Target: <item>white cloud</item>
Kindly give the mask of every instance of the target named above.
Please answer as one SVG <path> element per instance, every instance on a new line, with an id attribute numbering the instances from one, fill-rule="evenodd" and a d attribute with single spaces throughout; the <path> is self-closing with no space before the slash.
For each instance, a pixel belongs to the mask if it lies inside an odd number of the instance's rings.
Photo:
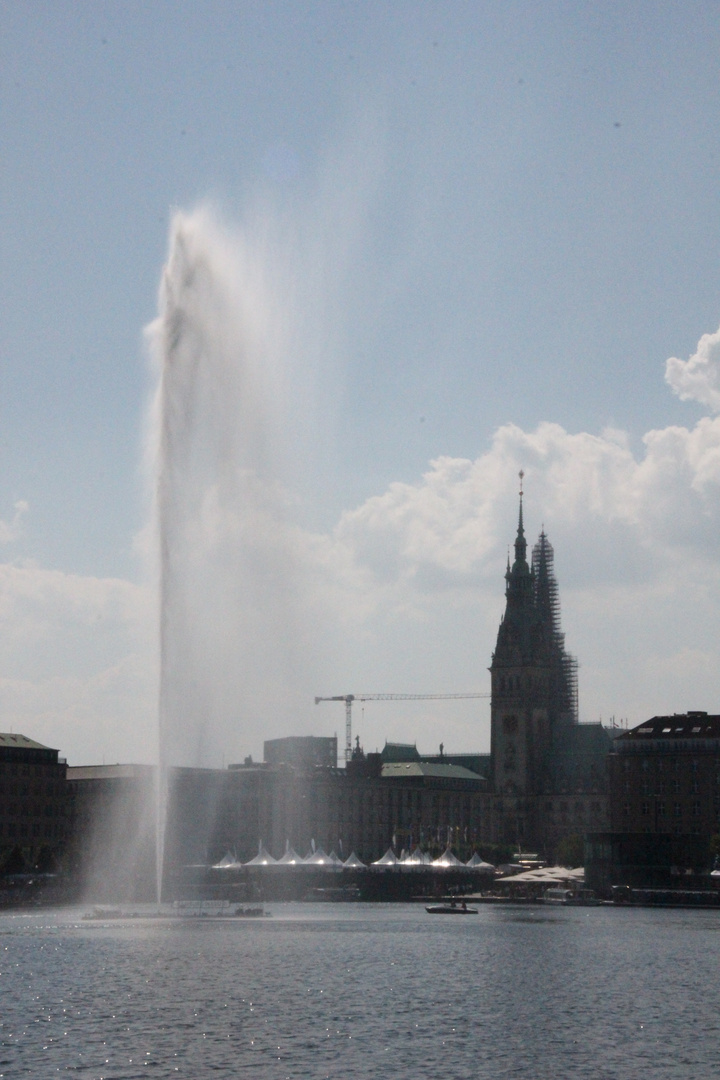
<path id="1" fill-rule="evenodd" d="M 675 357 L 667 359 L 665 378 L 672 389 L 682 400 L 694 400 L 709 407 L 714 413 L 720 411 L 720 329 L 712 334 L 705 334 L 701 337 L 695 354 L 687 362 Z"/>
<path id="2" fill-rule="evenodd" d="M 262 752 L 262 738 L 288 733 L 341 731 L 343 717 L 330 706 L 313 710 L 314 694 L 373 692 L 447 692 L 487 688 L 487 669 L 503 607 L 504 563 L 515 533 L 518 470 L 525 469 L 525 523 L 531 545 L 543 522 L 555 549 L 568 646 L 581 660 L 580 694 L 583 719 L 624 715 L 637 722 L 652 711 L 715 707 L 720 684 L 711 644 L 720 634 L 720 528 L 717 489 L 720 478 L 720 418 L 704 418 L 691 429 L 673 426 L 647 433 L 642 454 L 635 456 L 622 432 L 569 433 L 557 424 L 544 423 L 531 433 L 509 424 L 497 430 L 486 453 L 474 460 L 439 457 L 415 484 L 396 484 L 343 515 L 332 532 L 313 533 L 292 524 L 283 492 L 250 501 L 243 521 L 214 486 L 208 489 L 191 538 L 233 582 L 231 595 L 215 584 L 208 593 L 202 576 L 191 602 L 208 604 L 199 621 L 208 658 L 227 650 L 236 699 L 216 742 L 228 759 Z M 0 703 L 3 725 L 59 747 L 71 761 L 151 759 L 155 738 L 154 606 L 150 591 L 128 582 L 65 574 L 30 564 L 0 564 Z M 356 710 L 355 727 L 369 748 L 398 737 L 432 748 L 442 739 L 455 748 L 488 746 L 487 702 L 440 704 L 371 706 Z M 218 701 L 211 693 L 203 700 L 212 709 Z"/>
<path id="3" fill-rule="evenodd" d="M 59 749 L 73 763 L 100 760 L 106 755 L 135 760 L 150 760 L 155 750 L 155 678 L 153 601 L 147 590 L 126 581 L 68 574 L 26 563 L 20 565 L 0 564 L 0 728 L 19 731 Z"/>
<path id="4" fill-rule="evenodd" d="M 206 765 L 261 752 L 264 737 L 342 728 L 342 716 L 312 707 L 315 694 L 482 691 L 503 605 L 505 559 L 515 535 L 518 471 L 525 470 L 525 522 L 531 545 L 544 523 L 555 551 L 568 645 L 581 659 L 581 710 L 587 720 L 612 713 L 640 719 L 654 708 L 715 707 L 720 678 L 710 660 L 720 612 L 720 417 L 704 417 L 692 428 L 669 426 L 646 433 L 639 455 L 621 430 L 572 433 L 549 421 L 530 431 L 504 424 L 477 460 L 439 456 L 416 483 L 397 483 L 343 514 L 333 529 L 313 533 L 293 520 L 299 499 L 293 485 L 307 465 L 296 419 L 313 396 L 314 375 L 304 384 L 294 345 L 304 337 L 287 307 L 267 289 L 281 260 L 272 240 L 227 235 L 206 211 L 176 217 L 159 318 L 147 334 L 164 383 L 148 418 L 148 471 L 157 476 L 166 540 L 167 651 L 175 677 L 168 694 L 178 760 L 189 751 Z M 27 563 L 0 565 L 0 705 L 4 722 L 61 748 L 71 760 L 149 759 L 155 743 L 157 623 L 153 591 L 128 582 L 66 574 Z M 456 749 L 488 746 L 487 703 L 441 714 L 435 705 L 370 709 L 355 722 L 367 745 L 381 745 L 385 735 L 434 747 L 450 731 Z M 702 337 L 694 358 L 668 361 L 666 378 L 676 393 L 720 409 L 720 332 Z M 18 502 L 12 523 L 0 523 L 0 541 L 17 537 L 26 505 Z M 156 534 L 150 526 L 137 540 L 140 552 L 151 552 Z"/>
<path id="5" fill-rule="evenodd" d="M 18 539 L 22 533 L 22 529 L 23 519 L 29 510 L 29 506 L 27 502 L 23 500 L 19 500 L 14 505 L 14 514 L 11 521 L 0 520 L 0 543 L 12 543 Z"/>

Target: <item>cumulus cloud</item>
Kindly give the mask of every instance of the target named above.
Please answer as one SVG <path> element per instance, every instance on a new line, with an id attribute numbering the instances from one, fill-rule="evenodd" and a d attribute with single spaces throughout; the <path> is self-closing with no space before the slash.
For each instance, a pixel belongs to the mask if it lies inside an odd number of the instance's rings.
<path id="1" fill-rule="evenodd" d="M 346 675 L 332 693 L 353 691 L 483 689 L 503 603 L 504 562 L 515 535 L 518 471 L 525 469 L 525 529 L 531 544 L 544 524 L 554 546 L 569 645 L 581 658 L 581 714 L 586 720 L 626 716 L 634 723 L 654 711 L 715 707 L 720 685 L 709 645 L 720 633 L 720 502 L 720 419 L 705 417 L 692 428 L 672 426 L 646 433 L 641 453 L 634 453 L 624 432 L 570 433 L 557 424 L 543 423 L 530 432 L 509 423 L 497 430 L 487 451 L 475 460 L 439 457 L 415 484 L 396 484 L 344 514 L 331 534 L 316 538 L 308 557 L 321 584 L 313 602 L 326 604 L 325 618 L 334 620 L 347 647 L 339 662 Z M 371 743 L 390 737 L 428 742 L 416 705 L 369 718 L 365 722 Z M 488 711 L 474 705 L 472 716 L 466 714 L 465 744 L 488 743 Z M 451 716 L 436 722 L 427 717 L 427 732 L 437 731 L 437 723 L 453 725 Z"/>
<path id="2" fill-rule="evenodd" d="M 176 636 L 173 718 L 184 713 L 206 765 L 262 753 L 263 737 L 338 730 L 343 717 L 311 705 L 315 694 L 482 691 L 503 605 L 505 559 L 515 535 L 518 471 L 525 470 L 525 528 L 531 544 L 544 524 L 555 550 L 568 645 L 581 659 L 581 714 L 585 720 L 616 713 L 638 721 L 655 709 L 715 708 L 720 682 L 710 645 L 720 635 L 720 416 L 705 416 L 691 428 L 673 425 L 647 432 L 638 452 L 623 431 L 571 432 L 549 421 L 528 432 L 509 422 L 495 431 L 485 452 L 474 459 L 438 456 L 415 483 L 397 483 L 343 513 L 333 529 L 311 531 L 296 521 L 299 499 L 293 485 L 309 460 L 296 418 L 315 397 L 313 377 L 296 381 L 307 356 L 294 348 L 304 335 L 268 289 L 276 261 L 249 237 L 229 237 L 203 212 L 173 222 L 173 254 L 166 274 L 161 318 L 148 330 L 158 360 L 165 356 L 164 410 L 157 394 L 148 423 L 148 469 L 166 467 L 166 593 L 175 603 L 166 624 Z M 67 574 L 28 563 L 0 565 L 0 702 L 5 724 L 61 748 L 71 761 L 152 759 L 157 723 L 157 616 L 153 591 L 126 581 Z M 489 745 L 488 704 L 476 702 L 440 716 L 435 705 L 397 705 L 355 718 L 366 749 L 381 744 L 385 736 L 431 748 L 442 739 L 453 749 L 482 749 Z M 675 393 L 720 412 L 720 332 L 703 336 L 691 360 L 669 359 L 665 377 Z M 28 506 L 18 502 L 11 522 L 0 522 L 0 543 L 17 538 Z M 152 552 L 158 535 L 149 527 L 138 539 L 139 552 Z"/>
<path id="3" fill-rule="evenodd" d="M 242 521 L 227 512 L 213 487 L 208 489 L 195 540 L 239 577 L 258 571 L 254 551 L 265 570 L 256 583 L 236 582 L 242 620 L 228 617 L 225 596 L 200 620 L 211 651 L 220 648 L 230 626 L 237 671 L 245 671 L 239 653 L 259 654 L 253 698 L 234 712 L 233 741 L 222 743 L 227 757 L 262 753 L 262 738 L 291 733 L 333 733 L 343 722 L 330 705 L 314 711 L 313 695 L 352 692 L 446 692 L 487 689 L 487 668 L 503 606 L 504 563 L 516 529 L 518 470 L 525 469 L 525 529 L 532 544 L 543 523 L 555 548 L 568 646 L 581 658 L 581 714 L 584 720 L 625 716 L 634 722 L 655 711 L 714 707 L 720 687 L 711 644 L 720 633 L 720 527 L 717 490 L 720 479 L 720 418 L 703 417 L 693 428 L 674 426 L 648 432 L 638 454 L 621 431 L 570 433 L 557 424 L 543 423 L 530 432 L 508 423 L 496 431 L 486 452 L 475 459 L 439 457 L 416 483 L 398 483 L 343 514 L 333 529 L 315 533 L 292 522 L 285 501 L 281 514 L 256 501 L 252 517 Z M 156 720 L 155 609 L 150 591 L 126 581 L 72 575 L 28 564 L 0 564 L 0 703 L 4 723 L 59 748 L 73 761 L 152 759 Z M 355 726 L 368 749 L 394 737 L 432 748 L 442 739 L 456 749 L 488 746 L 488 703 L 472 701 L 441 711 L 437 704 L 368 706 L 356 710 Z M 284 612 L 293 650 L 282 649 L 274 612 Z M 271 571 L 278 563 L 289 568 L 280 585 Z M 272 677 L 278 663 L 284 679 Z"/>
<path id="4" fill-rule="evenodd" d="M 22 533 L 22 527 L 23 519 L 29 510 L 29 506 L 27 502 L 23 500 L 19 500 L 14 505 L 14 514 L 10 522 L 0 519 L 0 543 L 6 544 L 16 541 Z"/>
<path id="5" fill-rule="evenodd" d="M 20 565 L 0 564 L 0 710 L 2 730 L 20 731 L 60 750 L 71 762 L 100 761 L 110 753 L 127 760 L 152 760 L 155 741 L 155 681 L 153 601 L 146 590 L 127 581 L 63 573 L 27 562 Z"/>
<path id="6" fill-rule="evenodd" d="M 587 569 L 592 566 L 613 534 L 622 537 L 631 559 L 633 546 L 654 552 L 688 545 L 707 556 L 717 554 L 718 515 L 717 488 L 720 483 L 720 419 L 703 418 L 692 430 L 677 426 L 650 432 L 644 437 L 644 454 L 636 459 L 624 434 L 610 430 L 599 435 L 566 432 L 559 424 L 543 423 L 529 433 L 510 423 L 497 430 L 488 451 L 474 461 L 439 457 L 417 484 L 396 484 L 343 516 L 335 531 L 335 541 L 352 552 L 355 562 L 371 571 L 378 582 L 395 581 L 456 585 L 460 575 L 486 575 L 511 540 L 518 470 L 525 469 L 527 527 L 538 529 L 544 520 L 551 535 L 566 537 Z M 623 559 L 619 557 L 614 571 L 619 579 L 624 577 Z"/>
<path id="7" fill-rule="evenodd" d="M 683 400 L 694 400 L 709 407 L 714 413 L 720 411 L 720 329 L 712 334 L 705 334 L 701 337 L 695 354 L 686 361 L 673 357 L 668 359 L 666 365 L 665 379 L 675 393 Z"/>

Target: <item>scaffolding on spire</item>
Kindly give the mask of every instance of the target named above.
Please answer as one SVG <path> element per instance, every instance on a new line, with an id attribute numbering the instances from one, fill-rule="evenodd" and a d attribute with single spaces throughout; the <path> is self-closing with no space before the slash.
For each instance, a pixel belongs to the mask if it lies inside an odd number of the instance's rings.
<path id="1" fill-rule="evenodd" d="M 565 650 L 565 636 L 561 628 L 561 615 L 558 585 L 554 572 L 554 551 L 543 529 L 532 553 L 532 567 L 535 609 L 550 635 L 559 665 L 559 676 L 562 704 L 570 715 L 573 723 L 577 723 L 579 715 L 578 700 L 578 660 Z"/>

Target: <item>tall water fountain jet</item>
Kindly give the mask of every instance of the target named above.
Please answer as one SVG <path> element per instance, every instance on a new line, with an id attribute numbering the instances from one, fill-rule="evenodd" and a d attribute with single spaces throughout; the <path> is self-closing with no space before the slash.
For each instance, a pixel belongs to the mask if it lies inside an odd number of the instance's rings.
<path id="1" fill-rule="evenodd" d="M 147 329 L 158 379 L 149 438 L 155 479 L 155 532 L 159 585 L 160 665 L 157 818 L 157 869 L 159 898 L 163 871 L 169 768 L 180 765 L 215 766 L 242 752 L 273 711 L 286 710 L 296 691 L 298 664 L 294 630 L 298 588 L 289 501 L 283 481 L 287 456 L 286 436 L 293 407 L 303 405 L 289 400 L 283 319 L 265 284 L 268 274 L 268 254 L 221 229 L 207 210 L 177 214 L 171 225 L 169 257 L 162 278 L 158 319 Z"/>

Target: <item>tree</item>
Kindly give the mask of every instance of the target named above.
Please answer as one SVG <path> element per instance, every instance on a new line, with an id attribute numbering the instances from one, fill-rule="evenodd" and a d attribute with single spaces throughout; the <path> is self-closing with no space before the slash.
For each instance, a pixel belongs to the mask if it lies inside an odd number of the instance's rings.
<path id="1" fill-rule="evenodd" d="M 584 844 L 583 837 L 577 834 L 570 834 L 562 839 L 557 846 L 556 855 L 556 860 L 558 864 L 568 868 L 573 868 L 582 866 L 584 862 Z"/>
<path id="2" fill-rule="evenodd" d="M 18 846 L 14 846 L 5 856 L 2 863 L 2 872 L 5 874 L 19 874 L 24 872 L 26 868 L 25 859 L 21 850 Z"/>
<path id="3" fill-rule="evenodd" d="M 47 846 L 43 846 L 39 850 L 35 864 L 37 871 L 41 873 L 55 873 L 57 869 L 55 855 L 52 849 Z"/>

